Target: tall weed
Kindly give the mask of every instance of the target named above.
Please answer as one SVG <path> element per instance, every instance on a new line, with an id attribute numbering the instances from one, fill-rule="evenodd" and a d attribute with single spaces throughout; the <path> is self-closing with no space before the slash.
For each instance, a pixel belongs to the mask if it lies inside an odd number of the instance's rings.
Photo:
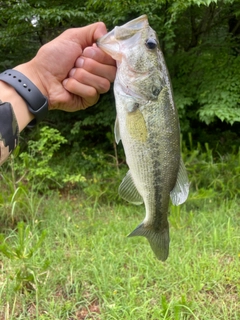
<path id="1" fill-rule="evenodd" d="M 21 184 L 21 185 L 15 188 L 13 187 L 13 183 L 10 179 L 6 179 L 7 174 L 3 174 L 4 179 L 0 183 L 1 190 L 0 195 L 0 219 L 1 231 L 5 228 L 11 227 L 15 227 L 18 222 L 22 220 L 32 222 L 38 219 L 39 212 L 43 198 L 36 194 L 33 187 L 31 186 Z"/>
<path id="2" fill-rule="evenodd" d="M 192 138 L 191 134 L 189 134 L 189 147 L 186 146 L 186 142 L 183 142 L 182 149 L 183 158 L 188 172 L 191 185 L 192 194 L 190 194 L 190 198 L 197 199 L 201 195 L 203 195 L 199 198 L 211 198 L 215 197 L 220 199 L 229 198 L 233 199 L 234 197 L 238 196 L 240 187 L 240 150 L 222 155 L 210 149 L 208 142 L 202 145 L 198 142 L 196 147 L 193 147 Z"/>
<path id="3" fill-rule="evenodd" d="M 23 290 L 36 290 L 36 286 L 41 282 L 41 277 L 44 275 L 49 263 L 47 259 L 43 259 L 35 261 L 34 257 L 41 247 L 46 235 L 46 231 L 45 230 L 40 233 L 40 235 L 34 232 L 32 232 L 30 226 L 25 224 L 24 222 L 19 222 L 17 226 L 17 232 L 12 234 L 6 237 L 2 234 L 0 234 L 0 252 L 5 258 L 9 259 L 12 267 L 8 269 L 7 278 L 13 286 L 14 291 Z"/>

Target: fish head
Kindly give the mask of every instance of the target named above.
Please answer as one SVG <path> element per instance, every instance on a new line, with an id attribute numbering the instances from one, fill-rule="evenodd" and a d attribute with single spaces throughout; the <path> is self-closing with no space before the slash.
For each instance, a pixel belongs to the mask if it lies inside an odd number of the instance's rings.
<path id="1" fill-rule="evenodd" d="M 97 45 L 104 51 L 113 57 L 117 62 L 118 69 L 117 76 L 117 80 L 125 94 L 133 96 L 138 100 L 140 99 L 145 101 L 156 100 L 164 85 L 161 70 L 161 59 L 159 43 L 156 33 L 149 25 L 146 14 L 119 27 L 116 27 L 97 41 Z"/>

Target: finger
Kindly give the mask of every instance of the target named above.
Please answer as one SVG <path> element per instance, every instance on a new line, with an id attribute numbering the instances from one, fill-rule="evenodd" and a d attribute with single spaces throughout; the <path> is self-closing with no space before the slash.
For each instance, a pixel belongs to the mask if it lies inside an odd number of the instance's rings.
<path id="1" fill-rule="evenodd" d="M 66 90 L 71 93 L 82 98 L 82 104 L 83 104 L 82 108 L 84 109 L 97 103 L 98 100 L 100 95 L 94 87 L 78 82 L 76 79 L 72 78 L 68 78 L 63 81 L 63 85 Z"/>
<path id="2" fill-rule="evenodd" d="M 95 74 L 91 73 L 93 72 L 89 72 L 84 68 L 75 68 L 70 71 L 69 76 L 71 78 L 73 78 L 79 82 L 85 85 L 94 87 L 96 91 L 100 94 L 105 93 L 110 89 L 110 80 L 96 74 L 98 73 L 97 66 L 95 70 L 94 69 Z M 101 64 L 96 63 L 99 68 L 99 74 L 101 74 Z M 113 68 L 111 67 L 109 66 L 109 68 Z M 106 65 L 105 68 L 106 70 Z"/>
<path id="3" fill-rule="evenodd" d="M 82 54 L 83 57 L 90 58 L 94 60 L 99 62 L 100 63 L 116 66 L 116 62 L 112 57 L 107 54 L 102 50 L 100 48 L 93 46 L 91 47 L 89 47 L 85 48 Z"/>
<path id="4" fill-rule="evenodd" d="M 106 25 L 102 22 L 98 22 L 91 25 L 85 27 L 89 38 L 87 39 L 91 41 L 88 43 L 92 43 L 96 42 L 97 39 L 101 37 L 107 33 Z"/>
<path id="5" fill-rule="evenodd" d="M 78 69 L 83 69 L 92 74 L 106 79 L 111 82 L 113 82 L 115 78 L 116 74 L 116 67 L 111 65 L 106 65 L 98 62 L 94 60 L 93 59 L 80 57 L 81 58 L 78 58 L 75 64 L 75 65 L 77 68 Z M 85 80 L 81 78 L 83 81 Z"/>
<path id="6" fill-rule="evenodd" d="M 78 28 L 74 28 L 66 30 L 63 34 L 63 35 L 66 39 L 70 39 L 75 42 L 83 48 L 83 49 L 89 46 L 93 46 L 91 45 L 96 42 L 97 39 L 101 37 L 107 33 L 106 25 L 102 22 L 97 22 L 95 23 L 84 27 Z"/>

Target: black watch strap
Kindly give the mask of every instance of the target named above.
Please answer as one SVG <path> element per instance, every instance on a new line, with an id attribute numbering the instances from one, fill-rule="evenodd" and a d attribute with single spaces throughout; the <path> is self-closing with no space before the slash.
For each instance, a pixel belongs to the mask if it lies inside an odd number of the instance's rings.
<path id="1" fill-rule="evenodd" d="M 27 77 L 17 70 L 9 69 L 0 74 L 0 79 L 13 87 L 16 91 L 26 102 L 28 106 L 29 110 L 35 117 L 38 122 L 44 118 L 47 114 L 48 110 L 48 100 L 41 92 Z"/>

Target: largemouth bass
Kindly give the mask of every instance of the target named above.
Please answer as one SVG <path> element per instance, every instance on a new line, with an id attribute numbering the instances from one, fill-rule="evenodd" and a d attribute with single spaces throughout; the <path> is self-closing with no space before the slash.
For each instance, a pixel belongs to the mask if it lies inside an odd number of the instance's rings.
<path id="1" fill-rule="evenodd" d="M 147 16 L 143 15 L 119 27 L 115 28 L 97 41 L 97 45 L 117 61 L 117 73 L 114 85 L 114 92 L 116 104 L 117 116 L 115 124 L 115 138 L 117 143 L 122 140 L 123 145 L 129 170 L 119 188 L 119 193 L 122 198 L 134 204 L 140 204 L 144 203 L 146 211 L 145 220 L 128 236 L 143 236 L 147 238 L 157 258 L 163 261 L 167 259 L 169 252 L 169 230 L 168 215 L 169 199 L 175 206 L 184 203 L 188 196 L 189 186 L 186 170 L 181 158 L 180 147 L 180 134 L 178 114 L 174 104 L 170 79 L 156 33 L 149 25 Z"/>

